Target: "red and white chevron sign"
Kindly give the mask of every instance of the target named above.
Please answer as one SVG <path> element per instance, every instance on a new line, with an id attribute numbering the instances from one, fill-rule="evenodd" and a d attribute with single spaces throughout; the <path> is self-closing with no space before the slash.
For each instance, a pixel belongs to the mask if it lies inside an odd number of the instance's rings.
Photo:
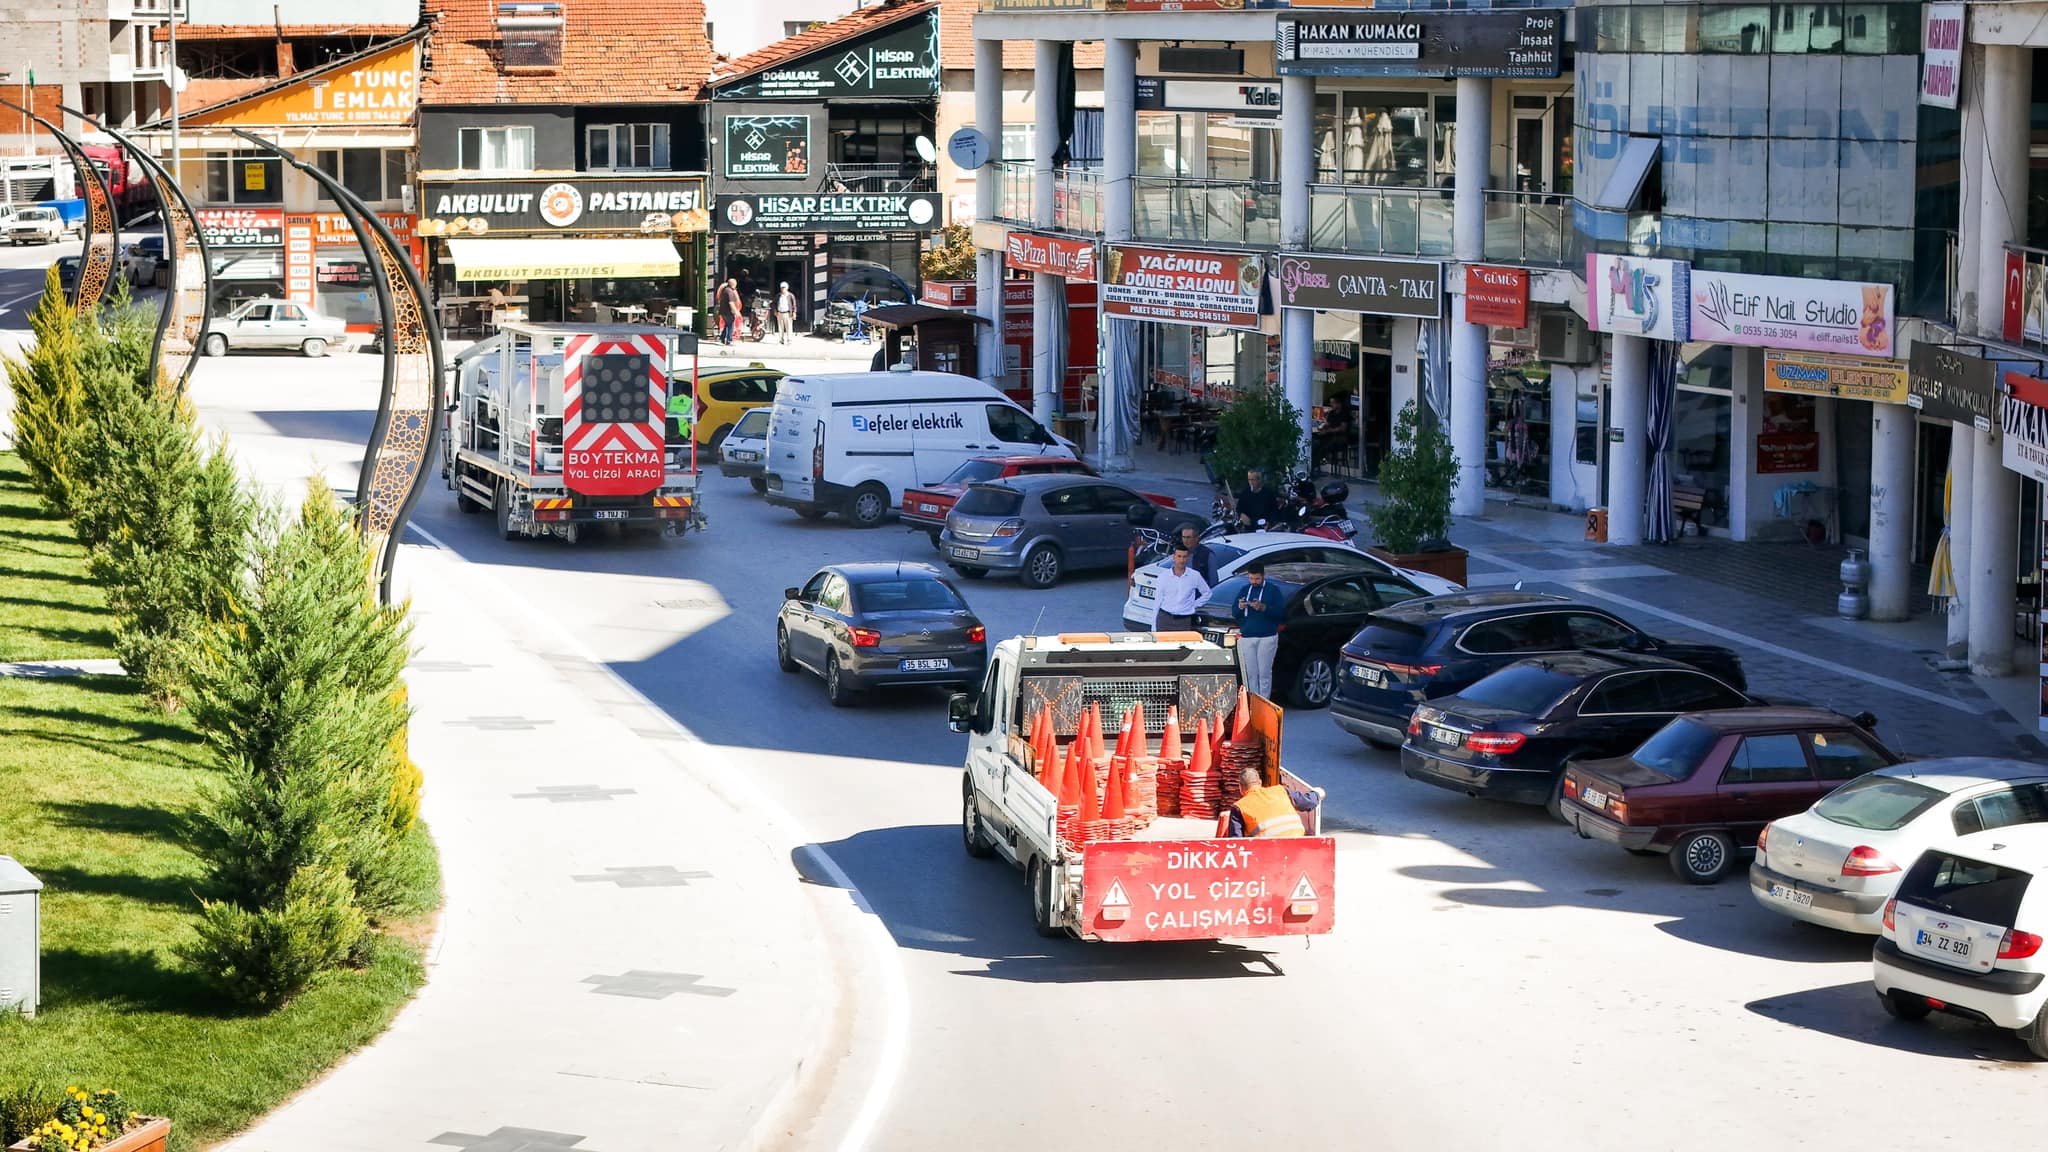
<path id="1" fill-rule="evenodd" d="M 636 495 L 656 490 L 664 479 L 664 441 L 666 402 L 666 345 L 658 335 L 627 337 L 573 336 L 564 344 L 564 476 L 570 490 L 587 495 Z"/>

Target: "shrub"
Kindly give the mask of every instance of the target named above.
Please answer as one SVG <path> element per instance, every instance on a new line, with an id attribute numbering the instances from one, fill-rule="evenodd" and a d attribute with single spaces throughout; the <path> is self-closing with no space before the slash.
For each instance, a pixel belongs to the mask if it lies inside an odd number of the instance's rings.
<path id="1" fill-rule="evenodd" d="M 82 365 L 82 328 L 60 285 L 58 272 L 54 264 L 47 275 L 43 297 L 28 318 L 35 342 L 22 361 L 8 360 L 6 369 L 13 396 L 13 441 L 40 496 L 51 510 L 67 517 L 73 509 L 73 489 L 78 477 L 67 449 L 86 409 Z"/>
<path id="2" fill-rule="evenodd" d="M 277 1008 L 329 970 L 348 960 L 367 931 L 363 915 L 354 903 L 350 880 L 335 867 L 310 867 L 293 874 L 276 904 L 251 910 L 228 902 L 207 902 L 198 925 L 198 939 L 184 953 L 207 981 L 238 1004 L 265 1009 Z"/>
<path id="3" fill-rule="evenodd" d="M 27 1138 L 41 1126 L 55 1117 L 60 1106 L 66 1098 L 66 1093 L 55 1085 L 38 1079 L 0 1089 L 0 1146 L 9 1145 Z"/>
<path id="4" fill-rule="evenodd" d="M 1302 414 L 1286 398 L 1280 387 L 1261 384 L 1242 390 L 1218 417 L 1216 442 L 1211 459 L 1214 469 L 1234 486 L 1240 484 L 1246 471 L 1257 467 L 1267 475 L 1269 486 L 1280 490 L 1286 478 L 1302 460 Z"/>
<path id="5" fill-rule="evenodd" d="M 919 256 L 920 274 L 924 280 L 947 281 L 975 280 L 977 275 L 977 253 L 973 243 L 971 229 L 963 225 L 952 225 L 942 230 L 934 239 L 932 248 Z"/>
<path id="6" fill-rule="evenodd" d="M 1392 554 L 1413 554 L 1447 537 L 1451 521 L 1452 490 L 1457 478 L 1458 465 L 1444 429 L 1438 421 L 1420 419 L 1415 403 L 1409 402 L 1399 412 L 1394 433 L 1395 446 L 1382 463 L 1378 481 L 1382 502 L 1367 511 L 1377 544 Z"/>

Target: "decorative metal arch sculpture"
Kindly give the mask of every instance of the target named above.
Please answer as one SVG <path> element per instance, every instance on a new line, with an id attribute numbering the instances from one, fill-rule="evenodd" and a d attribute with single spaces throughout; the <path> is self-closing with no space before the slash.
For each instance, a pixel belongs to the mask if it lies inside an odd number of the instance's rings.
<path id="1" fill-rule="evenodd" d="M 59 127 L 25 107 L 0 98 L 0 105 L 13 109 L 34 120 L 53 136 L 72 163 L 87 207 L 80 277 L 73 298 L 74 309 L 84 315 L 98 306 L 110 281 L 118 248 L 117 224 L 109 191 L 99 172 L 77 141 Z"/>
<path id="2" fill-rule="evenodd" d="M 113 138 L 148 174 L 157 197 L 163 222 L 169 278 L 164 305 L 159 310 L 156 339 L 152 348 L 150 371 L 154 377 L 160 366 L 176 392 L 184 392 L 207 332 L 212 288 L 211 259 L 190 201 L 161 162 L 120 132 L 76 110 L 60 105 L 60 109 Z"/>
<path id="3" fill-rule="evenodd" d="M 355 500 L 359 526 L 371 548 L 374 581 L 382 602 L 389 604 L 391 575 L 404 526 L 425 484 L 435 444 L 435 416 L 444 407 L 441 332 L 421 278 L 384 222 L 347 189 L 318 168 L 298 160 L 292 152 L 248 132 L 234 128 L 235 134 L 284 160 L 320 185 L 341 210 L 367 257 L 374 257 L 377 275 L 374 280 L 383 324 L 383 386 L 376 420 L 360 472 Z"/>

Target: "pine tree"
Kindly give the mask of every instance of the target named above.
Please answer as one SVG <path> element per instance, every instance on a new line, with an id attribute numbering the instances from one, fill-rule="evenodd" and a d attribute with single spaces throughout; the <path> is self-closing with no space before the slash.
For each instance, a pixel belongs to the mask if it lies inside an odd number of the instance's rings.
<path id="1" fill-rule="evenodd" d="M 78 478 L 67 448 L 85 410 L 81 326 L 61 286 L 55 265 L 49 271 L 41 301 L 28 318 L 35 342 L 24 360 L 9 359 L 5 367 L 13 395 L 13 441 L 41 498 L 52 511 L 69 516 L 73 506 L 73 488 Z"/>

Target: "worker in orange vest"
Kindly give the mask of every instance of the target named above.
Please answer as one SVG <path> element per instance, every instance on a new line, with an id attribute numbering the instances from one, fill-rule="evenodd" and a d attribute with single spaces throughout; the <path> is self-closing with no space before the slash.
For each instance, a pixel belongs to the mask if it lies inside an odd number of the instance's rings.
<path id="1" fill-rule="evenodd" d="M 1306 835 L 1301 812 L 1314 810 L 1320 802 L 1320 796 L 1313 792 L 1296 791 L 1279 785 L 1266 786 L 1260 769 L 1248 766 L 1242 773 L 1244 791 L 1241 799 L 1228 810 L 1225 836 L 1254 838 L 1299 837 Z"/>

